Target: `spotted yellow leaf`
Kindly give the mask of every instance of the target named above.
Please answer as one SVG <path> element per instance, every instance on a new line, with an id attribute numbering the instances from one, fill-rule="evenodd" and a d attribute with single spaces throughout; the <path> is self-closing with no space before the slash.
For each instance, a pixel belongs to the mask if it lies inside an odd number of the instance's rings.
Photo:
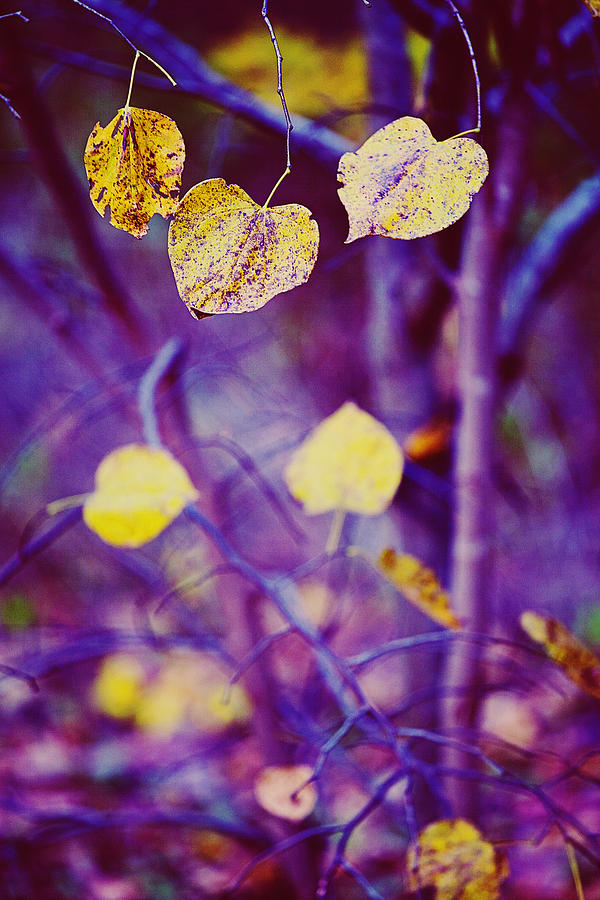
<path id="1" fill-rule="evenodd" d="M 131 444 L 114 450 L 103 459 L 96 472 L 94 492 L 86 497 L 83 508 L 83 517 L 87 525 L 106 542 L 115 546 L 130 547 L 139 547 L 153 539 L 176 518 L 187 504 L 197 499 L 198 495 L 185 470 L 171 454 L 162 449 L 143 445 Z"/>
<path id="2" fill-rule="evenodd" d="M 435 573 L 411 554 L 398 554 L 392 549 L 386 549 L 381 554 L 377 562 L 378 567 L 384 575 L 404 597 L 432 619 L 447 628 L 457 630 L 461 628 L 461 623 L 450 607 L 449 596 L 441 587 Z"/>
<path id="3" fill-rule="evenodd" d="M 557 619 L 543 616 L 533 611 L 524 611 L 520 618 L 521 626 L 531 639 L 542 645 L 549 658 L 564 671 L 567 677 L 585 691 L 593 696 L 600 698 L 600 661 L 596 655 L 576 637 Z"/>
<path id="4" fill-rule="evenodd" d="M 403 239 L 418 238 L 444 229 L 459 219 L 469 208 L 473 195 L 479 191 L 488 174 L 487 156 L 482 147 L 469 137 L 458 137 L 437 143 L 424 121 L 413 117 L 403 117 L 385 126 L 373 134 L 357 151 L 344 154 L 339 163 L 338 178 L 342 185 L 338 191 L 349 217 L 349 231 L 346 244 L 366 235 L 380 235 Z"/>
<path id="5" fill-rule="evenodd" d="M 600 16 L 600 0 L 583 0 L 590 11 L 594 16 Z"/>
<path id="6" fill-rule="evenodd" d="M 149 220 L 157 213 L 166 218 L 174 212 L 178 202 L 185 155 L 183 139 L 174 121 L 166 116 L 155 111 L 129 107 L 120 110 L 107 126 L 103 127 L 98 122 L 87 140 L 84 157 L 92 202 L 100 214 L 109 218 L 112 225 L 140 238 L 147 233 Z"/>
<path id="7" fill-rule="evenodd" d="M 260 772 L 255 782 L 254 793 L 257 801 L 263 809 L 272 814 L 289 821 L 298 822 L 303 820 L 313 811 L 318 798 L 317 789 L 313 782 L 306 784 L 314 772 L 308 765 L 292 765 L 290 766 L 273 766 L 267 767 Z"/>
<path id="8" fill-rule="evenodd" d="M 177 208 L 169 229 L 168 249 L 178 291 L 191 313 L 198 318 L 211 314 L 248 312 L 261 308 L 273 297 L 307 281 L 316 261 L 319 241 L 318 227 L 307 207 L 296 204 L 262 208 L 239 186 L 226 184 L 223 179 L 213 178 L 195 185 L 185 196 Z"/>
<path id="9" fill-rule="evenodd" d="M 506 861 L 496 853 L 492 844 L 485 840 L 474 825 L 462 818 L 435 821 L 421 831 L 417 841 L 409 847 L 406 863 L 410 890 L 416 891 L 429 887 L 435 888 L 435 900 L 496 900 L 500 895 L 500 885 L 508 877 L 509 871 Z"/>
<path id="10" fill-rule="evenodd" d="M 374 418 L 351 402 L 347 402 L 317 426 L 294 453 L 284 473 L 286 483 L 292 495 L 302 503 L 307 514 L 318 514 L 335 509 L 375 516 L 384 511 L 391 501 L 400 483 L 403 467 L 402 451 L 389 431 Z"/>

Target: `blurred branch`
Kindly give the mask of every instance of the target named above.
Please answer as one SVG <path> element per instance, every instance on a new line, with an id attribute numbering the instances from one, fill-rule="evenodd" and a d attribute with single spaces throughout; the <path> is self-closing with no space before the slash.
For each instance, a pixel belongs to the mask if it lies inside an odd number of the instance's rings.
<path id="1" fill-rule="evenodd" d="M 493 515 L 493 441 L 496 404 L 496 365 L 500 304 L 500 280 L 506 249 L 522 196 L 523 156 L 528 131 L 523 103 L 510 97 L 506 102 L 502 122 L 497 137 L 497 154 L 493 174 L 473 202 L 466 228 L 457 293 L 459 314 L 458 381 L 461 412 L 458 430 L 455 468 L 456 504 L 452 552 L 453 568 L 451 592 L 455 612 L 471 631 L 485 632 L 490 620 L 495 523 Z M 480 705 L 480 662 L 476 654 L 465 655 L 457 641 L 452 645 L 446 665 L 445 683 L 453 692 L 444 701 L 442 722 L 445 731 L 457 726 L 477 727 Z M 475 817 L 478 797 L 476 782 L 460 789 L 455 781 L 449 787 L 449 796 L 458 814 Z M 445 747 L 444 758 L 447 767 L 468 768 L 468 760 L 459 748 Z M 467 695 L 460 696 L 461 689 L 467 689 Z"/>
<path id="2" fill-rule="evenodd" d="M 108 256 L 101 245 L 92 223 L 93 208 L 84 193 L 58 137 L 54 120 L 34 84 L 27 63 L 22 41 L 16 27 L 0 30 L 0 78 L 9 88 L 10 99 L 20 116 L 22 127 L 40 170 L 70 231 L 72 239 L 82 261 L 100 288 L 107 307 L 125 331 L 132 345 L 139 347 L 142 342 L 140 324 L 134 316 L 127 288 L 117 275 Z"/>
<path id="3" fill-rule="evenodd" d="M 503 312 L 500 336 L 501 360 L 503 364 L 505 380 L 511 382 L 520 372 L 520 358 L 528 331 L 541 303 L 546 300 L 555 280 L 566 263 L 572 261 L 572 256 L 586 229 L 595 224 L 600 214 L 600 170 L 580 183 L 548 216 L 508 275 L 503 294 Z"/>
<path id="4" fill-rule="evenodd" d="M 156 392 L 160 382 L 167 374 L 169 370 L 176 362 L 183 350 L 182 342 L 178 339 L 172 338 L 162 346 L 155 356 L 153 361 L 144 374 L 140 382 L 138 390 L 138 406 L 143 423 L 144 439 L 148 445 L 158 447 L 163 446 L 160 436 L 155 411 Z"/>
<path id="5" fill-rule="evenodd" d="M 0 585 L 4 584 L 32 558 L 43 550 L 81 520 L 81 508 L 77 507 L 68 511 L 49 527 L 43 534 L 33 538 L 24 545 L 0 567 Z"/>

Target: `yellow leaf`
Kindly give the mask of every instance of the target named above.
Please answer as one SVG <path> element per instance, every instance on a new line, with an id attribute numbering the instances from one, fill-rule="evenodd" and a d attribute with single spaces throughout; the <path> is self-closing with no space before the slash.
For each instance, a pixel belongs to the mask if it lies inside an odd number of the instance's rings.
<path id="1" fill-rule="evenodd" d="M 275 766 L 267 767 L 260 772 L 255 782 L 254 791 L 256 799 L 262 808 L 274 815 L 289 821 L 298 822 L 306 818 L 315 807 L 318 797 L 316 786 L 312 783 L 304 785 L 314 772 L 308 765 L 293 765 L 291 766 Z"/>
<path id="2" fill-rule="evenodd" d="M 525 611 L 520 618 L 521 626 L 531 639 L 542 645 L 548 657 L 562 669 L 570 680 L 591 695 L 600 698 L 600 661 L 596 655 L 567 629 L 561 622 L 551 617 L 546 617 L 532 611 Z"/>
<path id="3" fill-rule="evenodd" d="M 436 417 L 410 433 L 404 441 L 403 448 L 406 455 L 416 461 L 425 461 L 442 453 L 448 449 L 452 434 L 452 424 L 448 419 Z"/>
<path id="4" fill-rule="evenodd" d="M 201 318 L 205 314 L 241 313 L 259 309 L 273 297 L 307 281 L 316 261 L 319 241 L 318 227 L 307 207 L 295 204 L 264 208 L 255 203 L 246 192 L 236 185 L 227 185 L 223 179 L 215 178 L 199 183 L 189 191 L 178 206 L 169 229 L 168 249 L 178 291 L 193 316 Z"/>
<path id="5" fill-rule="evenodd" d="M 86 498 L 83 508 L 83 517 L 87 525 L 106 542 L 115 546 L 130 547 L 139 547 L 153 539 L 177 517 L 187 504 L 197 499 L 198 495 L 184 468 L 165 450 L 144 445 L 130 444 L 111 452 L 103 460 L 96 471 L 94 492 Z"/>
<path id="6" fill-rule="evenodd" d="M 140 238 L 147 233 L 149 220 L 157 213 L 166 218 L 175 211 L 178 201 L 185 155 L 183 140 L 175 122 L 163 114 L 154 111 L 130 107 L 120 110 L 106 128 L 97 123 L 88 139 L 84 155 L 92 202 L 100 214 L 109 217 L 112 225 Z"/>
<path id="7" fill-rule="evenodd" d="M 473 195 L 480 189 L 488 174 L 488 163 L 484 148 L 468 137 L 458 137 L 437 143 L 424 121 L 413 117 L 403 117 L 385 126 L 370 137 L 356 152 L 346 153 L 340 159 L 338 177 L 342 185 L 337 192 L 348 213 L 350 226 L 346 244 L 366 235 L 383 235 L 394 238 L 411 239 L 431 234 L 447 227 L 459 219 L 469 208 Z"/>
<path id="8" fill-rule="evenodd" d="M 594 16 L 600 16 L 600 0 L 583 0 L 590 11 Z"/>
<path id="9" fill-rule="evenodd" d="M 409 847 L 407 858 L 407 866 L 410 890 L 416 891 L 426 887 L 435 887 L 435 900 L 494 900 L 500 896 L 500 884 L 509 876 L 508 867 L 505 861 L 497 855 L 492 844 L 484 840 L 477 828 L 468 821 L 461 819 L 438 820 L 421 831 L 417 842 Z"/>
<path id="10" fill-rule="evenodd" d="M 133 715 L 141 699 L 145 678 L 144 669 L 135 657 L 125 654 L 114 654 L 104 660 L 93 686 L 94 699 L 99 709 L 108 715 L 118 718 L 126 718 Z"/>
<path id="11" fill-rule="evenodd" d="M 381 554 L 377 563 L 383 574 L 403 596 L 436 622 L 451 630 L 459 630 L 462 626 L 460 621 L 449 606 L 449 596 L 441 587 L 435 573 L 416 558 L 408 554 L 398 554 L 392 549 L 386 549 Z"/>
<path id="12" fill-rule="evenodd" d="M 293 455 L 284 473 L 286 483 L 292 495 L 303 504 L 305 513 L 312 515 L 336 509 L 374 516 L 384 511 L 391 501 L 400 483 L 403 467 L 403 455 L 396 441 L 386 428 L 374 418 L 351 402 L 347 402 L 315 428 Z"/>

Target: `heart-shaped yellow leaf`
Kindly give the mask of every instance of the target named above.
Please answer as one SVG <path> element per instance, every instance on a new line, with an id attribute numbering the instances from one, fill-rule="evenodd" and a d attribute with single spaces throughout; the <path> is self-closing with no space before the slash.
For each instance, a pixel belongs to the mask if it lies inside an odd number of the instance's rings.
<path id="1" fill-rule="evenodd" d="M 305 512 L 312 515 L 337 509 L 374 516 L 384 511 L 391 501 L 400 483 L 403 467 L 403 455 L 396 441 L 387 429 L 374 418 L 351 402 L 347 402 L 315 428 L 293 455 L 284 473 L 286 483 L 292 495 L 303 504 Z"/>
<path id="2" fill-rule="evenodd" d="M 558 620 L 552 617 L 546 617 L 532 611 L 526 611 L 521 614 L 520 621 L 521 626 L 531 639 L 543 646 L 548 657 L 563 670 L 567 677 L 590 695 L 600 698 L 600 659 Z"/>
<path id="3" fill-rule="evenodd" d="M 440 231 L 455 222 L 468 210 L 473 196 L 481 187 L 489 172 L 487 156 L 482 147 L 469 137 L 458 137 L 437 143 L 424 121 L 413 117 L 403 117 L 378 130 L 355 152 L 346 153 L 340 158 L 338 178 L 342 185 L 337 192 L 348 213 L 350 226 L 346 244 L 366 235 L 382 235 L 394 238 L 413 239 Z"/>
<path id="4" fill-rule="evenodd" d="M 435 573 L 414 556 L 407 554 L 398 554 L 392 549 L 386 549 L 381 554 L 377 562 L 379 568 L 385 576 L 403 596 L 433 620 L 447 628 L 458 631 L 461 627 L 461 623 L 450 607 L 448 594 L 442 589 Z"/>
<path id="5" fill-rule="evenodd" d="M 262 808 L 274 815 L 289 821 L 298 822 L 306 818 L 313 810 L 318 798 L 316 786 L 312 783 L 306 784 L 313 773 L 311 768 L 306 765 L 294 765 L 290 766 L 275 766 L 267 767 L 260 772 L 255 782 L 254 791 L 256 799 Z"/>
<path id="6" fill-rule="evenodd" d="M 409 847 L 406 863 L 409 879 L 409 889 L 414 892 L 427 887 L 434 887 L 436 900 L 496 900 L 500 895 L 500 884 L 509 876 L 508 864 L 495 850 L 492 844 L 485 840 L 473 824 L 463 819 L 448 819 L 433 822 L 420 832 L 417 842 Z"/>
<path id="7" fill-rule="evenodd" d="M 185 470 L 171 454 L 162 449 L 144 445 L 130 444 L 114 450 L 103 459 L 96 472 L 94 492 L 85 499 L 82 516 L 88 527 L 110 545 L 123 547 L 139 547 L 152 540 L 179 515 L 187 504 L 197 499 L 198 494 Z"/>
<path id="8" fill-rule="evenodd" d="M 169 229 L 168 249 L 178 291 L 191 313 L 198 318 L 211 314 L 248 312 L 261 308 L 273 297 L 307 281 L 316 261 L 319 241 L 318 225 L 306 207 L 296 204 L 264 208 L 255 203 L 249 195 L 237 185 L 227 185 L 223 179 L 215 178 L 197 184 L 185 196 L 177 208 Z"/>
<path id="9" fill-rule="evenodd" d="M 155 111 L 130 107 L 119 110 L 114 119 L 104 128 L 98 122 L 87 140 L 84 157 L 92 202 L 102 216 L 108 216 L 112 225 L 140 238 L 147 233 L 149 220 L 157 213 L 166 218 L 174 212 L 178 203 L 185 153 L 183 140 L 175 122 L 168 117 Z"/>

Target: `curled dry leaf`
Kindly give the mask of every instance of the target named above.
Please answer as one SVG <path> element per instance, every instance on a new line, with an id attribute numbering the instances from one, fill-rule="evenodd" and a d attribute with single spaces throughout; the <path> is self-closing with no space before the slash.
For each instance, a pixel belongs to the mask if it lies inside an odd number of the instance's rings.
<path id="1" fill-rule="evenodd" d="M 479 191 L 488 174 L 488 161 L 484 149 L 471 138 L 458 137 L 437 143 L 424 121 L 413 117 L 403 117 L 378 130 L 355 152 L 346 153 L 340 159 L 338 177 L 342 185 L 337 192 L 348 213 L 350 226 L 346 244 L 366 235 L 382 235 L 394 238 L 413 239 L 442 230 L 461 218 L 469 208 L 473 195 Z"/>
<path id="2" fill-rule="evenodd" d="M 410 846 L 407 855 L 407 867 L 410 890 L 416 891 L 428 887 L 434 887 L 436 900 L 494 900 L 500 896 L 500 884 L 507 878 L 509 873 L 506 861 L 496 853 L 493 845 L 485 840 L 474 825 L 462 818 L 435 821 L 420 832 L 417 843 Z"/>
<path id="3" fill-rule="evenodd" d="M 316 261 L 319 242 L 318 226 L 307 207 L 296 204 L 262 208 L 239 186 L 226 184 L 223 179 L 215 178 L 197 184 L 185 196 L 177 208 L 169 229 L 168 249 L 178 291 L 191 313 L 198 318 L 211 314 L 248 312 L 261 308 L 273 297 L 307 281 Z"/>
<path id="4" fill-rule="evenodd" d="M 120 110 L 105 128 L 97 123 L 88 139 L 84 155 L 92 202 L 101 215 L 109 217 L 112 225 L 140 238 L 147 233 L 149 220 L 157 213 L 166 218 L 172 214 L 177 206 L 185 157 L 184 143 L 176 124 L 172 119 L 155 111 L 130 107 Z"/>
<path id="5" fill-rule="evenodd" d="M 589 694 L 600 699 L 600 661 L 596 655 L 576 637 L 557 619 L 543 616 L 533 611 L 524 611 L 520 618 L 521 626 L 531 639 L 542 645 L 549 658 L 564 671 L 568 678 Z"/>
<path id="6" fill-rule="evenodd" d="M 374 418 L 351 402 L 347 402 L 315 428 L 293 455 L 284 473 L 286 483 L 292 495 L 302 503 L 307 514 L 317 514 L 337 509 L 374 516 L 384 511 L 392 500 L 400 482 L 403 469 L 403 453 L 389 431 Z"/>
<path id="7" fill-rule="evenodd" d="M 106 542 L 114 546 L 129 547 L 140 547 L 160 534 L 182 511 L 187 504 L 197 499 L 198 494 L 185 470 L 171 454 L 162 449 L 143 445 L 131 444 L 114 450 L 103 459 L 96 472 L 94 492 L 85 499 L 82 516 L 88 527 Z"/>
<path id="8" fill-rule="evenodd" d="M 451 630 L 461 630 L 461 623 L 451 608 L 448 594 L 442 589 L 435 573 L 414 556 L 407 554 L 398 554 L 392 549 L 388 548 L 382 552 L 376 564 L 383 574 L 406 599 L 439 624 Z"/>
<path id="9" fill-rule="evenodd" d="M 406 438 L 403 444 L 403 449 L 407 457 L 419 462 L 425 462 L 448 450 L 452 435 L 452 424 L 448 419 L 437 417 L 412 431 Z"/>
<path id="10" fill-rule="evenodd" d="M 260 806 L 268 812 L 274 815 L 289 821 L 298 822 L 306 818 L 313 810 L 319 797 L 314 783 L 306 784 L 314 772 L 308 765 L 268 766 L 260 772 L 255 782 L 254 791 L 256 799 Z"/>

